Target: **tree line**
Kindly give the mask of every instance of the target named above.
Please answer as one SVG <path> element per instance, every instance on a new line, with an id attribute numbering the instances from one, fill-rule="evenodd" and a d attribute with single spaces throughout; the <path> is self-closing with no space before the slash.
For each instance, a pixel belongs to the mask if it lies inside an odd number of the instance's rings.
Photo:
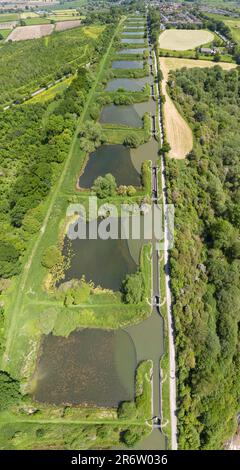
<path id="1" fill-rule="evenodd" d="M 238 69 L 227 72 L 216 66 L 211 69 L 184 69 L 172 72 L 169 81 L 169 92 L 193 129 L 194 137 L 194 147 L 185 161 L 167 160 L 167 174 L 169 199 L 175 206 L 175 244 L 171 254 L 171 271 L 178 371 L 178 407 L 179 441 L 180 447 L 184 449 L 219 449 L 236 428 L 236 415 L 239 409 L 240 372 L 239 337 L 240 307 L 240 242 L 239 238 L 240 220 L 240 167 L 239 163 L 240 77 Z"/>

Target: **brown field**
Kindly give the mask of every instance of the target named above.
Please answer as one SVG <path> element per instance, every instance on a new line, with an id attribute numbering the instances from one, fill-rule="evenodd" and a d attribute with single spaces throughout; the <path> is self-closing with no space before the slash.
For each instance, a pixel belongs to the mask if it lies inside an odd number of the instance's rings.
<path id="1" fill-rule="evenodd" d="M 18 27 L 12 31 L 10 35 L 8 36 L 7 41 L 11 40 L 13 41 L 17 41 L 33 39 L 41 38 L 41 37 L 49 35 L 53 32 L 54 25 L 50 24 L 40 24 L 42 25 L 37 25 Z"/>
<path id="2" fill-rule="evenodd" d="M 70 20 L 68 21 L 61 21 L 56 23 L 55 30 L 58 31 L 63 31 L 69 29 L 75 28 L 80 26 L 81 24 L 81 20 Z"/>
<path id="3" fill-rule="evenodd" d="M 219 65 L 225 70 L 229 70 L 236 67 L 236 64 L 224 63 L 221 62 L 217 64 L 214 62 L 202 60 L 198 60 L 174 58 L 160 58 L 160 64 L 163 75 L 162 87 L 162 91 L 166 99 L 164 106 L 165 113 L 165 122 L 167 137 L 167 139 L 171 147 L 171 151 L 169 153 L 170 157 L 178 159 L 183 159 L 191 150 L 193 146 L 193 136 L 190 127 L 178 111 L 173 102 L 167 93 L 166 89 L 169 71 L 179 69 L 185 67 L 191 68 L 198 67 L 211 67 Z"/>

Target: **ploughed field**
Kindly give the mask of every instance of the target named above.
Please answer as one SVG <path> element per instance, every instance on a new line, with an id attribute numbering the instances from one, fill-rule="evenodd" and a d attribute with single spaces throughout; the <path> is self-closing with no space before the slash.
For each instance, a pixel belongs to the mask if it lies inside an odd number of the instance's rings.
<path id="1" fill-rule="evenodd" d="M 70 21 L 61 21 L 56 23 L 55 25 L 51 24 L 41 24 L 26 26 L 16 27 L 7 38 L 7 41 L 11 40 L 12 41 L 17 41 L 35 39 L 50 35 L 54 31 L 63 31 L 69 29 L 75 28 L 80 26 L 81 22 L 80 20 L 74 20 Z"/>
<path id="2" fill-rule="evenodd" d="M 194 48 L 207 43 L 214 40 L 214 36 L 211 32 L 203 30 L 187 30 L 169 29 L 160 34 L 159 41 L 159 45 L 161 49 L 175 50 L 182 51 L 190 49 L 194 49 Z"/>

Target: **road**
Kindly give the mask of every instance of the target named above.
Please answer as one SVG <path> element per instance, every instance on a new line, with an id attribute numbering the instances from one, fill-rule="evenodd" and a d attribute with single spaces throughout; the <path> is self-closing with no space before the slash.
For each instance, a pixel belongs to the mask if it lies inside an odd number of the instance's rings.
<path id="1" fill-rule="evenodd" d="M 168 224 L 165 221 L 164 225 L 164 252 L 165 274 L 166 302 L 169 344 L 169 371 L 170 391 L 169 389 L 170 397 L 170 408 L 171 430 L 171 450 L 177 450 L 177 414 L 176 391 L 176 371 L 175 348 L 175 342 L 174 325 L 172 311 L 171 286 L 170 273 L 170 257 L 169 253 L 170 235 L 168 229 Z M 167 219 L 168 214 L 167 209 L 167 201 L 166 178 L 165 156 L 162 154 L 161 167 L 161 174 L 162 190 L 163 202 L 162 200 L 163 207 L 164 221 L 168 220 Z M 161 142 L 162 144 L 164 132 L 161 113 L 161 104 L 159 84 L 157 82 L 157 91 L 159 108 L 159 112 L 158 116 L 161 133 Z M 157 72 L 157 61 L 155 52 L 153 49 L 153 56 L 155 65 L 155 69 Z"/>

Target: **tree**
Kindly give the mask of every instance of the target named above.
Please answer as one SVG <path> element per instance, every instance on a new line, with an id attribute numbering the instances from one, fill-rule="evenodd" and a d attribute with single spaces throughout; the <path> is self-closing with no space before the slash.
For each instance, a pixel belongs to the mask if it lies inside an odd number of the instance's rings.
<path id="1" fill-rule="evenodd" d="M 124 145 L 132 148 L 136 148 L 140 145 L 140 141 L 139 136 L 132 134 L 130 134 L 126 136 L 124 140 Z"/>
<path id="2" fill-rule="evenodd" d="M 136 418 L 136 412 L 137 414 L 136 406 L 134 402 L 123 402 L 119 405 L 118 410 L 118 415 L 119 419 L 125 419 L 132 420 L 132 419 Z"/>
<path id="3" fill-rule="evenodd" d="M 21 399 L 20 386 L 19 382 L 13 379 L 7 372 L 1 371 L 0 372 L 0 411 L 5 410 L 14 405 L 19 403 Z"/>
<path id="4" fill-rule="evenodd" d="M 95 180 L 93 184 L 92 189 L 100 199 L 102 199 L 108 197 L 114 196 L 116 193 L 117 186 L 116 181 L 113 175 L 109 173 L 104 176 L 104 177 L 100 176 Z"/>
<path id="5" fill-rule="evenodd" d="M 10 277 L 19 273 L 20 269 L 20 265 L 19 258 L 20 254 L 19 252 L 11 242 L 5 241 L 0 241 L 0 277 L 6 278 Z"/>
<path id="6" fill-rule="evenodd" d="M 128 274 L 123 282 L 123 286 L 122 286 L 124 301 L 127 303 L 133 304 L 137 304 L 141 302 L 142 301 L 143 289 L 143 277 L 141 272 L 137 271 L 136 273 L 129 275 Z"/>
<path id="7" fill-rule="evenodd" d="M 225 249 L 229 248 L 232 244 L 234 240 L 235 236 L 235 232 L 234 228 L 231 224 L 231 223 L 226 220 L 222 219 L 220 219 L 213 223 L 213 224 L 210 229 L 212 241 L 215 248 Z"/>

